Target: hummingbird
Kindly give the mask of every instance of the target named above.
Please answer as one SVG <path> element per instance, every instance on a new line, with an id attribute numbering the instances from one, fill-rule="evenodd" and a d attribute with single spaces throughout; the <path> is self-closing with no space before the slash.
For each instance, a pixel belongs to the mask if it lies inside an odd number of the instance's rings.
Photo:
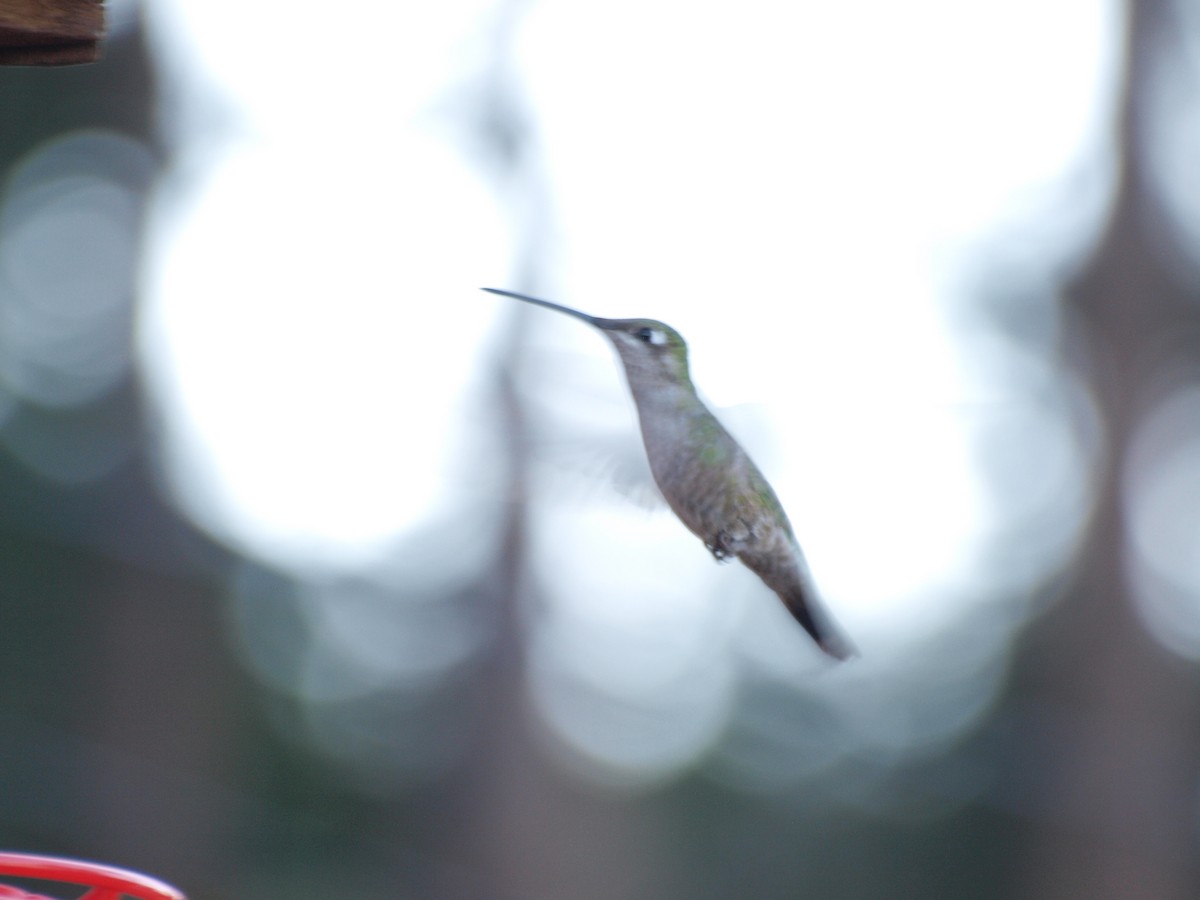
<path id="1" fill-rule="evenodd" d="M 698 396 L 689 374 L 688 349 L 682 337 L 670 326 L 652 319 L 611 319 L 592 316 L 575 309 L 508 290 L 484 288 L 488 292 L 561 312 L 593 325 L 611 341 L 622 363 L 637 412 L 644 446 L 652 475 L 668 506 L 691 532 L 701 539 L 718 563 L 737 557 L 777 594 L 791 614 L 824 652 L 841 661 L 856 651 L 822 609 L 804 557 L 779 499 L 754 462 Z"/>

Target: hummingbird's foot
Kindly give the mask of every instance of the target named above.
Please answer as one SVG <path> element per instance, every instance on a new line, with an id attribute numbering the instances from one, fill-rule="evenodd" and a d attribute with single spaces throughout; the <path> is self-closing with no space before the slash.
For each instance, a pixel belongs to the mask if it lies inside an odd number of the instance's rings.
<path id="1" fill-rule="evenodd" d="M 728 562 L 731 554 L 724 544 L 725 532 L 720 532 L 714 537 L 712 541 L 704 543 L 706 547 L 714 557 L 717 562 L 722 563 Z"/>
<path id="2" fill-rule="evenodd" d="M 739 527 L 735 533 L 722 529 L 710 541 L 706 542 L 706 546 L 718 562 L 726 562 L 731 558 L 750 545 L 755 539 L 754 531 L 744 519 L 738 519 Z"/>

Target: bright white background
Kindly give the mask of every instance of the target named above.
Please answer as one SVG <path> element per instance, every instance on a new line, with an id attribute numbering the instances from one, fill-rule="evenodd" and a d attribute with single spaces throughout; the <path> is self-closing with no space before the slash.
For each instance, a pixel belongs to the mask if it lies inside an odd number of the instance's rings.
<path id="1" fill-rule="evenodd" d="M 525 660 L 530 702 L 553 745 L 593 777 L 636 782 L 668 776 L 707 756 L 739 784 L 790 782 L 866 745 L 900 754 L 956 737 L 986 709 L 1038 589 L 1064 567 L 1087 514 L 1089 402 L 1054 356 L 1065 331 L 1054 278 L 1088 252 L 1111 198 L 1114 161 L 1104 156 L 1120 27 L 1115 2 L 750 3 L 738 7 L 673 3 L 347 3 L 330 19 L 319 4 L 161 1 L 148 6 L 151 39 L 168 77 L 161 129 L 177 160 L 156 193 L 139 328 L 140 362 L 160 417 L 167 483 L 183 510 L 219 540 L 298 579 L 310 632 L 306 666 L 276 668 L 235 589 L 231 613 L 249 664 L 275 685 L 313 701 L 312 739 L 321 742 L 321 709 L 387 685 L 424 683 L 468 659 L 485 639 L 457 619 L 431 637 L 402 613 L 407 598 L 470 583 L 489 562 L 508 495 L 494 392 L 511 327 L 523 332 L 515 372 L 533 435 L 532 571 Z M 648 511 L 605 488 L 575 487 L 545 446 L 626 444 L 633 421 L 620 372 L 605 342 L 579 322 L 478 292 L 483 285 L 538 291 L 599 316 L 648 315 L 672 323 L 691 343 L 694 380 L 760 461 L 788 510 L 830 607 L 864 654 L 855 664 L 829 670 L 764 587 L 737 566 L 720 568 L 669 513 Z M 738 703 L 740 685 L 766 677 L 833 711 L 838 726 L 795 752 L 796 731 Z M 505 165 L 487 138 L 496 121 L 513 126 L 517 162 Z M 333 586 L 354 577 L 390 602 L 362 602 Z M 1009 304 L 1023 324 L 1020 341 L 988 318 Z M 742 752 L 747 733 L 770 751 Z M 322 47 L 317 66 L 296 48 Z"/>

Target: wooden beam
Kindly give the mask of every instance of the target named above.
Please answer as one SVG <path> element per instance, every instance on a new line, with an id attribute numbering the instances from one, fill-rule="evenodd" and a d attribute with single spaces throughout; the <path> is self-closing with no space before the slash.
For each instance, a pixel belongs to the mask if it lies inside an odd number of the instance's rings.
<path id="1" fill-rule="evenodd" d="M 99 57 L 100 42 L 104 34 L 104 12 L 102 0 L 0 0 L 0 65 L 38 66 L 83 64 L 93 62 Z"/>

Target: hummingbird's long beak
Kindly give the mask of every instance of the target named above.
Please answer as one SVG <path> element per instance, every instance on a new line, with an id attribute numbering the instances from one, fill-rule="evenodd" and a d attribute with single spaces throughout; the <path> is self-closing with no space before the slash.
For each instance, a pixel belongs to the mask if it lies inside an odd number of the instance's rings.
<path id="1" fill-rule="evenodd" d="M 498 295 L 512 298 L 561 312 L 578 318 L 598 327 L 603 327 L 600 322 L 604 321 L 574 309 L 530 296 L 504 290 L 491 288 L 482 288 L 482 290 Z"/>

